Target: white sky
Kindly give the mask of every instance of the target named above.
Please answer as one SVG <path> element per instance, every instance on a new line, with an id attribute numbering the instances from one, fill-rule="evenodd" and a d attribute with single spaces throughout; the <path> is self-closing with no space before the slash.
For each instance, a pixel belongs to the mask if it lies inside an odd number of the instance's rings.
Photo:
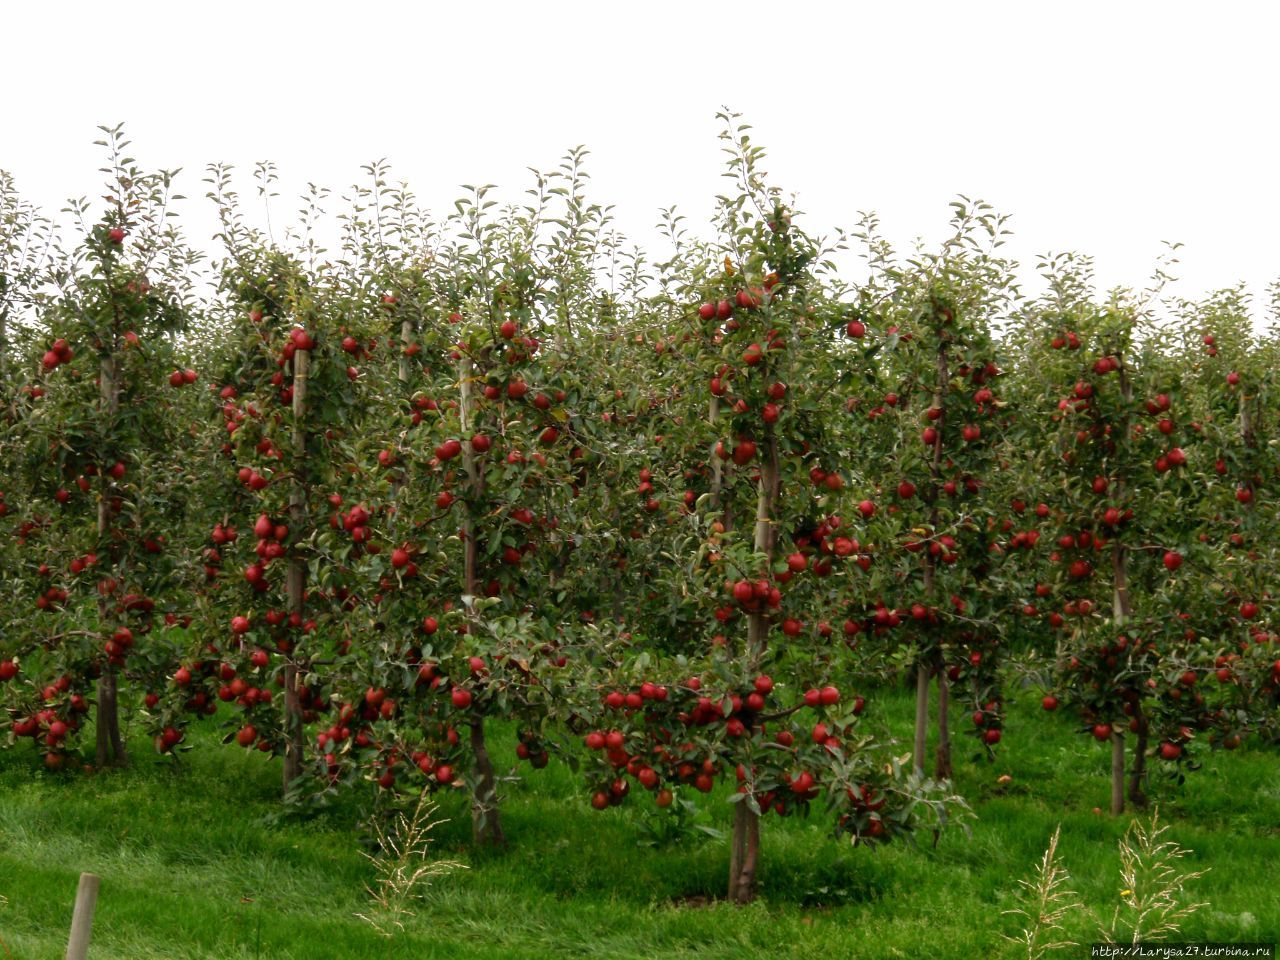
<path id="1" fill-rule="evenodd" d="M 128 2 L 45 2 L 5 3 L 0 58 L 4 119 L 0 160 L 28 199 L 55 210 L 68 195 L 93 195 L 100 181 L 96 125 L 124 120 L 145 168 L 183 166 L 187 231 L 201 239 L 213 231 L 201 180 L 206 162 L 223 159 L 240 167 L 245 196 L 254 160 L 276 161 L 287 211 L 295 189 L 310 180 L 339 190 L 359 178 L 359 165 L 386 156 L 432 212 L 446 213 L 463 183 L 496 183 L 514 199 L 529 183 L 526 167 L 551 168 L 569 145 L 588 145 L 595 199 L 615 204 L 619 229 L 657 252 L 656 211 L 674 203 L 700 225 L 710 214 L 721 168 L 715 111 L 726 103 L 753 125 L 773 182 L 798 194 L 811 230 L 853 226 L 861 210 L 874 209 L 894 241 L 941 237 L 956 193 L 983 198 L 1013 217 L 1010 251 L 1030 269 L 1039 252 L 1072 249 L 1095 255 L 1100 283 L 1143 286 L 1165 239 L 1185 242 L 1176 291 L 1188 296 L 1244 280 L 1258 293 L 1280 273 L 1280 193 L 1276 178 L 1279 11 L 1264 2 L 862 3 L 520 3 Z"/>

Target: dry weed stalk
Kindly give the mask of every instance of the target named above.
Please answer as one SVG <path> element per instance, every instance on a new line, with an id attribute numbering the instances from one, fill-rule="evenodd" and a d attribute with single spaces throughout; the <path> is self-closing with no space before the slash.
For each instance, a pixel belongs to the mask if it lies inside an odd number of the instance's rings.
<path id="1" fill-rule="evenodd" d="M 1082 907 L 1078 894 L 1068 886 L 1070 878 L 1057 853 L 1060 831 L 1060 825 L 1053 835 L 1032 880 L 1019 880 L 1018 907 L 1002 912 L 1022 918 L 1023 926 L 1019 937 L 1004 936 L 1006 940 L 1025 946 L 1027 960 L 1039 960 L 1051 951 L 1079 945 L 1075 941 L 1068 939 L 1062 922 L 1068 914 Z"/>
<path id="2" fill-rule="evenodd" d="M 1160 940 L 1178 932 L 1182 920 L 1208 904 L 1203 902 L 1181 903 L 1180 898 L 1186 883 L 1204 875 L 1207 871 L 1180 871 L 1178 862 L 1190 852 L 1173 841 L 1160 839 L 1169 826 L 1159 824 L 1157 809 L 1148 824 L 1135 819 L 1120 842 L 1121 876 L 1124 887 L 1121 892 L 1121 904 L 1116 907 L 1109 924 L 1099 923 L 1100 932 L 1111 942 L 1118 943 Z"/>
<path id="3" fill-rule="evenodd" d="M 362 854 L 374 864 L 376 877 L 366 888 L 375 906 L 370 915 L 356 914 L 383 935 L 389 937 L 397 930 L 404 930 L 403 918 L 412 915 L 411 903 L 421 899 L 432 882 L 459 869 L 467 869 L 466 865 L 454 861 L 433 859 L 429 855 L 432 829 L 447 821 L 431 819 L 438 808 L 424 792 L 419 798 L 411 814 L 400 812 L 389 826 L 375 818 L 374 828 L 378 852 Z"/>

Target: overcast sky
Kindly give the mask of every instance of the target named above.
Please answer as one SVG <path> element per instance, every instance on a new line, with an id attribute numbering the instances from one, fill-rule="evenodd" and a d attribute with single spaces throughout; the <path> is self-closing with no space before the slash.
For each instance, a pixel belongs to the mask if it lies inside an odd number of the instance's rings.
<path id="1" fill-rule="evenodd" d="M 876 210 L 892 240 L 940 237 L 956 194 L 981 197 L 1012 216 L 1011 253 L 1030 268 L 1040 252 L 1071 249 L 1094 255 L 1101 284 L 1144 285 L 1165 241 L 1183 241 L 1177 291 L 1188 296 L 1245 280 L 1259 294 L 1280 272 L 1280 194 L 1276 179 L 1280 13 L 1265 3 L 974 3 L 562 3 L 200 2 L 23 2 L 5 3 L 0 73 L 4 107 L 0 160 L 28 199 L 55 210 L 69 195 L 93 195 L 100 181 L 96 125 L 125 121 L 144 167 L 184 167 L 188 230 L 200 240 L 213 231 L 201 177 L 212 159 L 235 163 L 247 175 L 257 159 L 276 161 L 286 195 L 309 180 L 341 189 L 373 158 L 387 157 L 432 211 L 446 212 L 462 183 L 495 183 L 516 195 L 528 185 L 527 167 L 551 168 L 569 145 L 587 144 L 597 199 L 615 204 L 619 229 L 655 250 L 657 210 L 673 203 L 700 223 L 710 215 L 721 168 L 715 112 L 726 103 L 754 126 L 772 181 L 797 194 L 813 231 L 853 226 L 861 210 Z"/>

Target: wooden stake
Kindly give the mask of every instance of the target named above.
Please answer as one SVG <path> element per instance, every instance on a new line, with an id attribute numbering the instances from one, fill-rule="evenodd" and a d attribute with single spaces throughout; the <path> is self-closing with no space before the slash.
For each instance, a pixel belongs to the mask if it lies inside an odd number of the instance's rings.
<path id="1" fill-rule="evenodd" d="M 66 956 L 66 960 L 85 960 L 90 942 L 93 920 L 99 889 L 100 879 L 97 875 L 89 873 L 81 873 L 79 880 Z"/>

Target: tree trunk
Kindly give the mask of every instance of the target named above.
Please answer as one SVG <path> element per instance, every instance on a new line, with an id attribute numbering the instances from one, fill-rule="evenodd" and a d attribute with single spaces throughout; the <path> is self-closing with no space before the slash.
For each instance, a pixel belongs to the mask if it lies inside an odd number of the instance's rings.
<path id="1" fill-rule="evenodd" d="M 1112 734 L 1111 804 L 1111 814 L 1116 817 L 1123 813 L 1125 800 L 1125 736 L 1120 730 L 1114 730 Z"/>
<path id="2" fill-rule="evenodd" d="M 1113 578 L 1113 624 L 1117 630 L 1123 629 L 1129 618 L 1130 608 L 1127 575 L 1127 555 L 1125 546 L 1118 540 L 1113 543 L 1112 556 Z M 1112 784 L 1112 794 L 1111 811 L 1113 815 L 1122 814 L 1124 807 L 1124 780 L 1126 772 L 1124 734 L 1118 731 L 1113 733 Z M 1139 729 L 1133 779 L 1130 785 L 1130 795 L 1132 799 L 1135 791 L 1141 795 L 1140 781 L 1145 761 L 1146 738 L 1145 723 Z M 1135 715 L 1141 716 L 1141 706 L 1137 705 Z"/>
<path id="3" fill-rule="evenodd" d="M 930 672 L 937 672 L 939 677 L 939 741 L 936 758 L 938 771 L 943 768 L 945 750 L 945 768 L 951 770 L 949 729 L 943 730 L 943 724 L 950 723 L 943 685 L 946 681 L 943 671 L 942 638 L 933 624 L 928 622 L 929 633 L 922 644 L 921 661 L 917 669 L 916 722 L 913 750 L 913 766 L 918 776 L 924 776 L 929 718 L 928 702 Z M 926 499 L 930 506 L 929 533 L 931 540 L 937 537 L 940 515 L 937 505 L 941 478 L 943 429 L 945 421 L 945 398 L 949 377 L 945 343 L 940 343 L 937 351 L 934 406 L 944 411 L 936 423 L 937 435 L 933 445 Z M 931 615 L 936 592 L 936 559 L 928 548 L 923 553 L 923 590 Z"/>
<path id="4" fill-rule="evenodd" d="M 412 373 L 412 359 L 405 351 L 415 331 L 412 317 L 407 315 L 402 319 L 400 336 L 401 344 L 401 352 L 398 365 L 398 379 L 403 383 L 409 383 Z"/>
<path id="5" fill-rule="evenodd" d="M 1128 799 L 1136 808 L 1145 809 L 1148 801 L 1144 788 L 1146 776 L 1146 753 L 1149 737 L 1149 726 L 1145 716 L 1139 707 L 1135 715 L 1138 721 L 1138 725 L 1134 747 L 1133 765 L 1129 775 Z"/>
<path id="6" fill-rule="evenodd" d="M 409 388 L 412 377 L 412 358 L 405 351 L 415 331 L 415 325 L 411 317 L 406 314 L 401 323 L 400 336 L 401 351 L 398 364 L 398 379 L 402 388 L 401 396 L 406 402 L 411 400 L 412 392 Z M 395 509 L 392 525 L 392 531 L 404 528 L 401 513 L 404 485 L 403 475 L 398 475 L 393 482 Z"/>
<path id="7" fill-rule="evenodd" d="M 1113 541 L 1112 552 L 1113 596 L 1112 621 L 1116 631 L 1122 630 L 1130 618 L 1130 601 L 1127 574 L 1127 549 L 1118 537 Z M 1123 732 L 1115 730 L 1112 736 L 1112 784 L 1111 812 L 1115 817 L 1123 813 L 1125 801 L 1125 740 Z M 1121 393 L 1126 402 L 1132 401 L 1132 388 L 1126 364 L 1120 363 L 1119 380 Z M 1127 443 L 1129 435 L 1129 422 L 1126 416 L 1120 423 L 1120 443 Z M 1123 502 L 1125 486 L 1122 478 L 1117 482 L 1115 495 L 1118 502 Z M 1139 733 L 1139 751 L 1145 751 L 1145 729 Z M 1140 776 L 1141 763 L 1135 763 L 1135 778 Z M 1136 715 L 1141 716 L 1141 705 L 1136 703 Z M 1136 778 L 1130 788 L 1138 785 Z"/>
<path id="8" fill-rule="evenodd" d="M 756 875 L 759 851 L 759 816 L 750 809 L 746 801 L 735 804 L 730 856 L 730 879 L 728 897 L 732 903 L 746 904 L 756 897 Z"/>
<path id="9" fill-rule="evenodd" d="M 724 462 L 713 453 L 711 457 L 711 502 L 714 508 L 718 508 L 720 504 L 723 481 Z M 709 405 L 709 422 L 714 427 L 719 419 L 719 397 L 712 395 Z"/>
<path id="10" fill-rule="evenodd" d="M 744 800 L 736 804 L 731 841 L 730 871 L 728 897 L 734 903 L 747 903 L 755 898 L 759 842 L 759 816 Z M 766 436 L 766 458 L 761 468 L 758 489 L 754 546 L 756 553 L 764 556 L 766 569 L 772 560 L 774 541 L 773 517 L 777 500 L 780 479 L 777 441 L 770 424 Z M 746 659 L 753 669 L 766 650 L 768 623 L 763 612 L 749 615 Z"/>
<path id="11" fill-rule="evenodd" d="M 496 847 L 505 845 L 506 841 L 501 824 L 496 779 L 492 762 L 487 750 L 483 718 L 477 715 L 470 724 L 470 741 L 475 767 L 475 782 L 472 788 L 473 841 L 480 846 Z"/>
<path id="12" fill-rule="evenodd" d="M 9 343 L 8 338 L 8 309 L 0 303 L 0 387 L 7 388 Z M 0 294 L 3 290 L 4 279 L 0 277 Z M 5 389 L 6 399 L 8 391 Z"/>
<path id="13" fill-rule="evenodd" d="M 953 770 L 949 729 L 949 681 L 945 669 L 940 666 L 937 670 L 938 698 L 937 710 L 939 739 L 936 750 L 935 779 L 948 780 L 953 776 Z"/>
<path id="14" fill-rule="evenodd" d="M 477 464 L 469 439 L 471 433 L 473 364 L 469 357 L 464 357 L 460 364 L 460 421 L 463 438 L 463 458 L 468 487 L 464 528 L 464 589 L 470 599 L 466 606 L 471 630 L 478 623 L 478 616 L 473 603 L 479 595 L 478 553 L 472 511 L 484 494 L 484 477 Z M 471 802 L 474 843 L 481 846 L 502 846 L 506 842 L 501 823 L 495 773 L 487 748 L 483 716 L 476 712 L 470 721 L 470 743 L 474 767 L 471 789 Z"/>
<path id="15" fill-rule="evenodd" d="M 123 766 L 128 762 L 119 727 L 117 679 L 114 668 L 106 664 L 97 682 L 96 739 L 96 762 L 99 767 L 114 766 Z"/>
<path id="16" fill-rule="evenodd" d="M 96 762 L 99 767 L 127 765 L 127 757 L 119 726 L 118 690 L 115 668 L 107 662 L 98 681 L 95 711 L 96 737 Z M 120 387 L 114 349 L 112 353 L 102 359 L 100 366 L 100 387 L 101 411 L 114 434 L 114 419 L 118 412 Z M 112 569 L 116 568 L 118 551 L 114 543 L 109 543 L 110 501 L 115 492 L 115 485 L 105 467 L 101 472 L 102 481 L 97 520 L 97 532 L 100 548 L 104 549 L 112 559 Z M 110 622 L 110 606 L 105 595 L 100 595 L 98 602 L 99 628 L 107 638 L 113 632 Z"/>
<path id="17" fill-rule="evenodd" d="M 290 498 L 291 543 L 286 577 L 287 601 L 290 614 L 303 615 L 306 587 L 306 562 L 297 552 L 296 544 L 302 539 L 307 528 L 307 488 L 306 473 L 307 439 L 305 421 L 310 352 L 298 349 L 292 359 L 293 459 Z M 285 736 L 282 779 L 285 792 L 301 773 L 304 749 L 303 722 L 298 686 L 300 658 L 295 644 L 289 648 L 284 673 L 284 732 Z"/>

